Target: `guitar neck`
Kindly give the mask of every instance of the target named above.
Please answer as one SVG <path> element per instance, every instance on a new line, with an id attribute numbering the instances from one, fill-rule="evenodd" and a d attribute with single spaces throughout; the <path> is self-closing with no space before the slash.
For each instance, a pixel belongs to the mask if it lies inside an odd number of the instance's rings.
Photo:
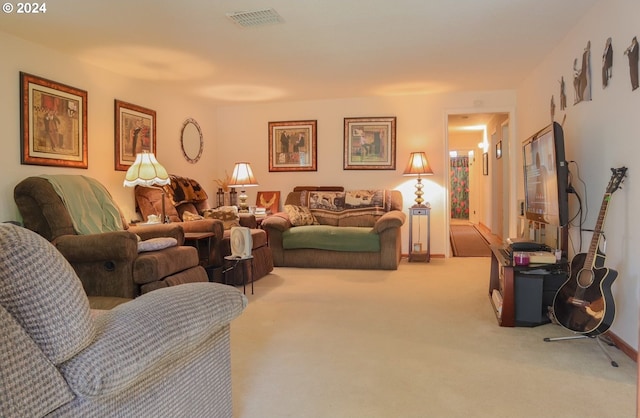
<path id="1" fill-rule="evenodd" d="M 607 211 L 609 202 L 611 197 L 611 193 L 606 193 L 603 199 L 598 217 L 589 248 L 588 252 L 585 259 L 585 267 L 593 268 L 595 265 L 595 259 L 600 240 L 600 238 L 603 233 L 604 221 Z"/>

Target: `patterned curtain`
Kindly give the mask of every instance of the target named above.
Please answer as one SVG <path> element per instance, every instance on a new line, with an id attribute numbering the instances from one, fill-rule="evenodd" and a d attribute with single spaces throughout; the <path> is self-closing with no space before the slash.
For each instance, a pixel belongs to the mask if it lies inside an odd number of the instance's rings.
<path id="1" fill-rule="evenodd" d="M 450 158 L 450 173 L 451 185 L 450 189 L 451 218 L 456 219 L 469 219 L 469 161 L 468 157 L 464 156 L 462 157 L 454 157 Z"/>

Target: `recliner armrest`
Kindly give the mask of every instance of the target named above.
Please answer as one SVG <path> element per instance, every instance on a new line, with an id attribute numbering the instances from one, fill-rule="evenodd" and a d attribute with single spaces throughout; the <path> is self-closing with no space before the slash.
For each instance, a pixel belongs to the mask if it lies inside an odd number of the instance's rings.
<path id="1" fill-rule="evenodd" d="M 185 350 L 192 349 L 203 343 L 242 312 L 247 304 L 247 299 L 240 291 L 232 287 L 215 283 L 190 283 L 156 290 L 101 314 L 96 318 L 97 338 L 86 348 L 59 368 L 74 392 L 87 396 L 100 396 L 124 390 L 137 381 L 144 378 L 150 370 L 185 355 Z"/>
<path id="2" fill-rule="evenodd" d="M 207 218 L 205 219 L 201 219 L 189 221 L 184 221 L 178 224 L 183 228 L 185 233 L 196 232 L 213 232 L 218 240 L 222 237 L 224 230 L 223 222 L 218 219 Z"/>
<path id="3" fill-rule="evenodd" d="M 258 226 L 256 218 L 254 214 L 248 213 L 239 213 L 239 222 L 241 226 L 250 228 L 251 229 L 256 229 Z"/>
<path id="4" fill-rule="evenodd" d="M 182 222 L 177 223 L 160 224 L 148 225 L 142 225 L 131 228 L 128 230 L 141 237 L 142 240 L 147 240 L 152 238 L 169 237 L 175 238 L 180 246 L 184 243 L 184 230 L 182 226 Z"/>
<path id="5" fill-rule="evenodd" d="M 126 231 L 116 231 L 98 234 L 82 235 L 62 235 L 55 239 L 52 243 L 63 255 L 70 263 L 87 263 L 101 261 L 133 260 L 137 257 L 138 251 L 137 237 L 134 233 Z"/>

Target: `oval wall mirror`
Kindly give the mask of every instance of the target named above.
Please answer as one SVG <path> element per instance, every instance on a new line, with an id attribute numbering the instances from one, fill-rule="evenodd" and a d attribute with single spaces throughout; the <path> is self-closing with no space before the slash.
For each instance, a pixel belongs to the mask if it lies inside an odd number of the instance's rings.
<path id="1" fill-rule="evenodd" d="M 201 157 L 203 150 L 203 138 L 201 129 L 197 121 L 191 118 L 187 118 L 183 124 L 181 132 L 181 146 L 182 152 L 186 160 L 191 163 L 196 163 Z"/>

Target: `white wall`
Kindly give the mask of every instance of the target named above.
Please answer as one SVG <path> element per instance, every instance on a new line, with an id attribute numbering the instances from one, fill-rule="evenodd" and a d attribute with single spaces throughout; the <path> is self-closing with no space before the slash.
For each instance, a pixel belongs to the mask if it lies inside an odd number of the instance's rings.
<path id="1" fill-rule="evenodd" d="M 483 112 L 504 111 L 515 107 L 515 91 L 473 92 L 443 95 L 258 104 L 232 105 L 216 109 L 208 103 L 172 90 L 165 84 L 133 80 L 99 69 L 74 58 L 0 32 L 0 42 L 4 58 L 0 67 L 0 93 L 5 102 L 4 111 L 0 113 L 0 123 L 3 127 L 5 151 L 0 154 L 0 163 L 5 174 L 0 180 L 0 220 L 19 220 L 20 216 L 13 201 L 13 187 L 26 176 L 48 173 L 82 174 L 96 178 L 108 188 L 129 219 L 136 216 L 132 189 L 122 187 L 124 172 L 114 170 L 114 99 L 121 99 L 157 111 L 157 157 L 170 173 L 182 174 L 199 180 L 210 194 L 210 202 L 214 203 L 217 179 L 232 171 L 234 162 L 244 160 L 250 161 L 261 186 L 247 189 L 250 201 L 254 201 L 258 190 L 280 190 L 283 199 L 293 186 L 304 184 L 339 184 L 347 188 L 366 187 L 382 187 L 399 189 L 404 193 L 406 207 L 414 202 L 415 178 L 402 176 L 409 152 L 423 149 L 427 154 L 436 175 L 425 178 L 425 197 L 432 205 L 432 253 L 447 254 L 449 246 L 446 224 L 448 210 L 445 187 L 448 176 L 448 157 L 445 144 L 447 119 L 447 112 Z M 89 168 L 85 170 L 20 164 L 19 71 L 25 72 L 88 91 L 88 134 Z M 343 171 L 343 118 L 358 116 L 397 116 L 397 143 L 396 170 Z M 272 173 L 268 172 L 268 121 L 316 119 L 318 123 L 318 172 Z M 205 144 L 203 156 L 197 164 L 189 164 L 183 159 L 179 146 L 179 131 L 186 117 L 194 117 L 202 127 Z"/>
<path id="2" fill-rule="evenodd" d="M 636 349 L 638 345 L 638 278 L 640 262 L 637 256 L 640 236 L 636 210 L 640 207 L 640 196 L 638 188 L 633 186 L 634 178 L 639 170 L 638 155 L 640 148 L 640 89 L 631 92 L 628 61 L 623 52 L 631 43 L 632 38 L 640 35 L 638 20 L 640 4 L 637 0 L 612 0 L 598 3 L 560 44 L 556 45 L 547 58 L 535 69 L 518 90 L 517 137 L 520 142 L 550 122 L 550 98 L 554 95 L 556 106 L 556 121 L 561 122 L 566 115 L 564 126 L 566 158 L 577 163 L 570 165 L 573 186 L 578 190 L 588 213 L 584 227 L 593 229 L 607 185 L 611 176 L 610 167 L 625 166 L 629 168 L 628 177 L 622 189 L 612 196 L 605 224 L 607 243 L 606 266 L 620 272 L 613 286 L 613 294 L 616 306 L 616 319 L 611 330 Z M 580 57 L 588 41 L 591 41 L 592 101 L 573 105 L 572 70 L 574 58 Z M 603 90 L 601 79 L 601 62 L 607 37 L 612 37 L 614 54 L 613 75 L 609 87 Z M 562 75 L 565 79 L 568 107 L 560 112 L 559 81 Z M 569 246 L 579 252 L 578 229 L 574 227 L 571 231 L 572 241 Z M 591 238 L 590 233 L 584 233 L 582 252 L 586 252 Z M 576 211 L 577 200 L 570 196 L 572 214 Z M 586 189 L 579 183 L 585 181 Z M 522 197 L 522 186 L 518 191 Z"/>
<path id="3" fill-rule="evenodd" d="M 386 188 L 402 190 L 405 208 L 414 203 L 415 178 L 402 176 L 410 151 L 425 151 L 435 175 L 423 178 L 425 200 L 431 203 L 431 249 L 433 254 L 448 254 L 449 240 L 446 225 L 448 218 L 448 200 L 445 187 L 448 181 L 449 159 L 445 141 L 447 125 L 446 113 L 451 109 L 470 112 L 501 111 L 515 107 L 515 96 L 513 91 L 497 91 L 493 92 L 475 92 L 441 95 L 361 99 L 357 98 L 336 100 L 240 105 L 224 107 L 217 110 L 216 135 L 219 139 L 220 169 L 232 170 L 233 162 L 243 160 L 250 161 L 261 186 L 247 189 L 250 201 L 254 201 L 257 190 L 280 190 L 282 201 L 295 185 L 341 185 L 347 188 Z M 343 130 L 345 117 L 370 117 L 397 116 L 396 170 L 343 170 Z M 318 120 L 317 172 L 268 172 L 268 121 Z M 403 252 L 407 252 L 408 229 L 406 224 L 403 233 Z"/>
<path id="4" fill-rule="evenodd" d="M 23 178 L 44 173 L 55 174 L 81 174 L 96 178 L 107 187 L 130 220 L 134 215 L 134 201 L 132 189 L 122 187 L 125 171 L 116 171 L 114 167 L 114 98 L 155 110 L 157 115 L 157 157 L 170 173 L 180 174 L 187 172 L 196 178 L 213 181 L 215 161 L 217 155 L 214 137 L 215 126 L 211 111 L 206 104 L 157 84 L 125 78 L 84 63 L 73 58 L 5 34 L 0 32 L 0 51 L 3 57 L 0 66 L 0 94 L 3 104 L 0 114 L 3 150 L 0 154 L 0 164 L 3 174 L 0 178 L 0 221 L 16 220 L 20 217 L 13 199 L 13 188 Z M 21 153 L 19 75 L 21 71 L 88 91 L 88 170 L 19 164 Z M 182 156 L 179 137 L 183 121 L 189 117 L 197 119 L 204 133 L 205 146 L 202 158 L 198 164 L 189 164 Z"/>

